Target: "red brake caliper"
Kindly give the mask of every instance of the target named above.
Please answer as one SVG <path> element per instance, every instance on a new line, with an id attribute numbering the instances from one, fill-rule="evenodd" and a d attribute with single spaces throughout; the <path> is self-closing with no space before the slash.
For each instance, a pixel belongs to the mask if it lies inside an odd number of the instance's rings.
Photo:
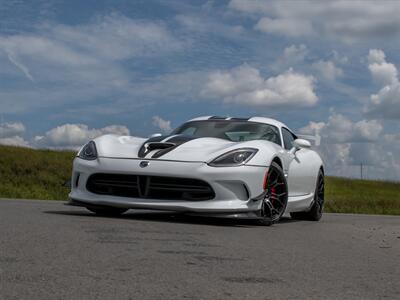
<path id="1" fill-rule="evenodd" d="M 265 175 L 264 180 L 264 190 L 266 190 L 267 189 L 268 179 L 269 176 L 268 171 Z M 271 196 L 271 195 L 276 193 L 276 189 L 275 187 L 271 187 L 270 196 L 270 200 L 272 204 L 274 202 L 274 198 L 272 197 Z"/>

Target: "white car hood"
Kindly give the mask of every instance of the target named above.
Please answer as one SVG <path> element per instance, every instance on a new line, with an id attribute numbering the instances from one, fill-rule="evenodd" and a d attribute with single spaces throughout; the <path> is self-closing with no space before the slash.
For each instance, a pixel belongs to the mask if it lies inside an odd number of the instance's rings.
<path id="1" fill-rule="evenodd" d="M 157 158 L 165 160 L 198 161 L 206 162 L 215 157 L 215 153 L 224 152 L 224 150 L 238 144 L 226 140 L 215 138 L 208 138 L 198 138 L 182 142 L 178 142 L 172 150 Z M 139 156 L 139 152 L 142 146 L 147 143 L 151 143 L 153 139 L 149 139 L 127 136 L 105 135 L 95 140 L 95 141 L 99 157 L 131 158 L 138 158 L 149 159 L 159 150 L 154 150 L 141 157 Z M 161 137 L 156 140 L 166 140 L 168 143 L 168 137 Z"/>
<path id="2" fill-rule="evenodd" d="M 231 142 L 223 139 L 207 137 L 193 138 L 181 136 L 169 137 L 167 136 L 147 139 L 138 137 L 126 136 L 106 135 L 95 139 L 96 146 L 99 158 L 100 157 L 139 159 L 150 159 L 171 160 L 193 162 L 209 162 L 220 155 L 232 150 L 246 147 L 260 149 L 260 147 L 269 152 L 275 152 L 278 146 L 266 141 Z M 143 155 L 145 145 L 153 143 L 170 143 L 174 142 L 174 146 L 160 156 L 155 155 L 160 149 L 153 150 Z"/>

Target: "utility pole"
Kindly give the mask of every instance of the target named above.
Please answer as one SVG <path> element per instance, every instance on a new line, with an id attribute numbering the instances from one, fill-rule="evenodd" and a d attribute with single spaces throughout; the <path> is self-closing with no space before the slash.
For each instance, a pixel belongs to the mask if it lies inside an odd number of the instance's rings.
<path id="1" fill-rule="evenodd" d="M 363 164 L 361 161 L 360 166 L 360 172 L 361 180 L 363 180 Z"/>
<path id="2" fill-rule="evenodd" d="M 0 122 L 1 120 L 0 127 L 4 125 L 3 113 L 2 115 L 1 113 L 1 118 Z M 0 128 L 0 138 L 3 138 L 3 130 L 4 129 Z"/>

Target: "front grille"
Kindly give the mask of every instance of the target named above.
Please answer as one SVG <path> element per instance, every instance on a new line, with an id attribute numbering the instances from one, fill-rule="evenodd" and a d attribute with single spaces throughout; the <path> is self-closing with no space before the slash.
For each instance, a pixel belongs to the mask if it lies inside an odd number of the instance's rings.
<path id="1" fill-rule="evenodd" d="M 171 200 L 208 200 L 215 197 L 215 193 L 209 184 L 201 180 L 195 179 L 139 175 L 110 174 L 94 174 L 89 177 L 86 187 L 88 191 L 96 194 L 135 198 Z"/>

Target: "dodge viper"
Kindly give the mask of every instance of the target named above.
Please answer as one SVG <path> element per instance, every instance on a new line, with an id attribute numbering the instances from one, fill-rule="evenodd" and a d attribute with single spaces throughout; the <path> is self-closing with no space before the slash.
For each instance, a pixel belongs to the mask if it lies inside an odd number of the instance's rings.
<path id="1" fill-rule="evenodd" d="M 172 211 L 195 215 L 210 215 L 224 217 L 241 217 L 254 219 L 263 224 L 270 224 L 277 221 L 285 214 L 290 214 L 291 218 L 317 221 L 321 219 L 324 201 L 324 165 L 319 155 L 313 150 L 309 141 L 296 135 L 284 124 L 273 119 L 261 117 L 235 118 L 208 116 L 193 119 L 183 124 L 168 135 L 155 134 L 148 138 L 112 135 L 104 135 L 89 142 L 81 148 L 74 160 L 69 205 L 82 206 L 97 214 L 110 215 L 119 215 L 130 209 L 144 209 Z"/>

